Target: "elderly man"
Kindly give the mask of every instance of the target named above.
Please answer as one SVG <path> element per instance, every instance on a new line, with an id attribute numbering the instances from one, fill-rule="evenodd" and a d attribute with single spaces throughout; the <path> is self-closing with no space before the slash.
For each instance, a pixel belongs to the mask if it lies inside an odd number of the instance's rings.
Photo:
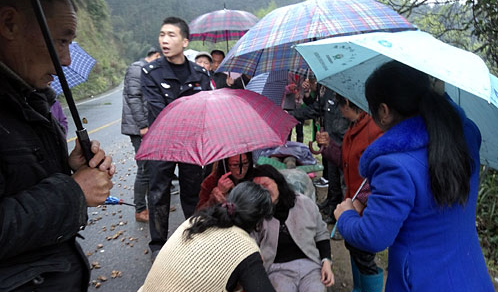
<path id="1" fill-rule="evenodd" d="M 0 224 L 0 291 L 87 291 L 89 279 L 88 263 L 75 239 L 79 230 L 87 224 L 87 207 L 103 204 L 112 187 L 111 178 L 115 170 L 110 157 L 106 157 L 98 142 L 92 142 L 93 159 L 87 165 L 78 142 L 68 157 L 66 143 L 61 129 L 49 111 L 50 97 L 48 85 L 52 80 L 55 70 L 48 51 L 28 0 L 0 0 Z M 75 36 L 77 22 L 75 8 L 71 0 L 43 0 L 42 4 L 55 45 L 63 65 L 70 65 L 69 45 Z"/>

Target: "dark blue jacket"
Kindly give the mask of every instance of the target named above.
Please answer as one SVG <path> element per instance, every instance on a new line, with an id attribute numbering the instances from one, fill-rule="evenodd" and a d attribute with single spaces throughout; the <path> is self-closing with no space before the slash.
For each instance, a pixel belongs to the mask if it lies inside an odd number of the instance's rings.
<path id="1" fill-rule="evenodd" d="M 377 252 L 389 247 L 389 272 L 385 292 L 440 292 L 444 291 L 461 292 L 490 292 L 494 291 L 479 243 L 475 223 L 477 194 L 479 182 L 479 150 L 481 142 L 481 135 L 475 124 L 461 112 L 467 144 L 473 161 L 473 171 L 470 181 L 470 195 L 465 206 L 458 204 L 442 207 L 437 204 L 431 191 L 427 157 L 427 149 L 429 139 L 424 120 L 419 116 L 404 120 L 391 128 L 369 146 L 362 155 L 360 162 L 360 172 L 363 177 L 367 177 L 372 191 L 362 217 L 352 210 L 345 211 L 338 220 L 338 227 L 345 240 L 358 248 L 372 252 Z"/>
<path id="2" fill-rule="evenodd" d="M 70 264 L 69 258 L 80 257 L 82 264 L 86 259 L 74 239 L 78 231 L 87 224 L 87 207 L 85 198 L 81 189 L 71 176 L 71 171 L 68 165 L 67 146 L 61 127 L 49 112 L 50 101 L 44 93 L 34 91 L 11 72 L 0 66 L 0 291 L 8 291 L 29 281 L 41 273 L 64 271 L 69 270 Z M 89 274 L 84 275 L 82 291 L 86 291 Z"/>
<path id="3" fill-rule="evenodd" d="M 162 110 L 173 101 L 183 96 L 188 96 L 204 90 L 211 90 L 211 83 L 209 73 L 203 68 L 194 63 L 187 60 L 190 67 L 190 75 L 182 85 L 172 70 L 166 58 L 163 56 L 146 65 L 142 69 L 142 92 L 143 96 L 147 102 L 149 113 L 148 112 L 149 124 L 150 126 Z"/>

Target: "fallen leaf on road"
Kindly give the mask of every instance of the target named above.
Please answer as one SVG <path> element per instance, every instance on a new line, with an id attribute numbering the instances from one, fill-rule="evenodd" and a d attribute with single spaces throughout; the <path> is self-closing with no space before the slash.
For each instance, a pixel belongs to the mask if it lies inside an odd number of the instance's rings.
<path id="1" fill-rule="evenodd" d="M 121 230 L 119 231 L 115 234 L 112 236 L 112 239 L 116 240 L 114 239 L 116 239 L 124 233 L 125 232 Z"/>
<path id="2" fill-rule="evenodd" d="M 97 246 L 98 249 L 103 248 L 103 244 L 99 243 Z"/>
<path id="3" fill-rule="evenodd" d="M 103 282 L 107 281 L 107 277 L 106 277 L 102 275 L 100 275 L 97 279 Z"/>
<path id="4" fill-rule="evenodd" d="M 111 272 L 111 276 L 113 279 L 117 277 L 122 277 L 122 272 L 120 271 L 114 270 Z"/>
<path id="5" fill-rule="evenodd" d="M 148 254 L 149 252 L 149 250 L 147 248 L 144 252 L 144 254 Z"/>
<path id="6" fill-rule="evenodd" d="M 170 212 L 172 212 L 176 211 L 176 207 L 175 206 L 171 206 L 170 208 Z"/>
<path id="7" fill-rule="evenodd" d="M 91 268 L 94 269 L 99 269 L 101 268 L 101 264 L 100 266 L 99 262 L 92 262 L 91 264 Z"/>

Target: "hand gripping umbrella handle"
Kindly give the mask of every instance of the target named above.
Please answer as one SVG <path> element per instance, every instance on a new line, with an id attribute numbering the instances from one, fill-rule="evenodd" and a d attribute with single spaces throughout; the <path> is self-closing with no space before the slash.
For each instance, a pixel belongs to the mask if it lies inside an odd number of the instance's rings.
<path id="1" fill-rule="evenodd" d="M 319 149 L 320 150 L 314 150 L 313 147 L 313 141 L 309 141 L 309 146 L 308 144 L 311 153 L 317 155 L 323 152 L 324 148 L 324 147 L 322 144 Z M 320 127 L 319 132 L 324 132 L 323 127 Z"/>
<path id="2" fill-rule="evenodd" d="M 313 147 L 313 141 L 309 141 L 309 148 L 311 153 L 316 155 L 322 153 L 324 148 L 324 145 L 320 146 L 319 150 L 314 150 Z"/>
<path id="3" fill-rule="evenodd" d="M 46 19 L 39 0 L 32 0 L 31 2 L 46 44 L 56 71 L 68 105 L 77 130 L 76 133 L 85 158 L 88 163 L 93 156 L 91 149 L 91 143 L 87 131 L 83 126 L 78 112 L 70 89 L 66 79 L 58 56 L 54 46 L 46 20 Z"/>

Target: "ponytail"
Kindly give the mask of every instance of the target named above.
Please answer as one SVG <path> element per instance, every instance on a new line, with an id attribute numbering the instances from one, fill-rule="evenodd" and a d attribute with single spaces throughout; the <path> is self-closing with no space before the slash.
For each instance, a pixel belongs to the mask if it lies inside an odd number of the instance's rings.
<path id="1" fill-rule="evenodd" d="M 434 195 L 436 201 L 440 206 L 449 205 L 456 203 L 463 205 L 467 202 L 470 190 L 470 178 L 472 171 L 471 159 L 463 131 L 463 123 L 458 113 L 454 107 L 445 96 L 438 94 L 432 90 L 428 90 L 426 94 L 422 96 L 419 105 L 420 113 L 426 124 L 429 138 L 428 153 L 428 159 L 431 189 Z"/>
<path id="2" fill-rule="evenodd" d="M 201 233 L 208 229 L 213 227 L 222 228 L 228 228 L 235 226 L 243 229 L 248 233 L 252 232 L 261 221 L 272 214 L 272 204 L 271 197 L 268 191 L 259 185 L 252 182 L 242 182 L 233 189 L 228 196 L 226 202 L 218 204 L 200 211 L 190 218 L 191 226 L 184 231 L 186 239 L 191 239 L 194 234 Z"/>
<path id="3" fill-rule="evenodd" d="M 421 115 L 425 122 L 429 138 L 428 151 L 428 159 L 430 183 L 431 190 L 438 205 L 442 206 L 446 205 L 450 206 L 456 203 L 463 205 L 467 202 L 470 189 L 470 178 L 472 170 L 471 158 L 465 138 L 463 128 L 463 122 L 455 107 L 448 98 L 437 93 L 432 89 L 429 75 L 396 61 L 391 61 L 376 69 L 367 80 L 365 86 L 365 94 L 369 104 L 369 109 L 374 120 L 378 121 L 378 110 L 381 103 L 385 104 L 403 119 L 417 115 Z"/>

